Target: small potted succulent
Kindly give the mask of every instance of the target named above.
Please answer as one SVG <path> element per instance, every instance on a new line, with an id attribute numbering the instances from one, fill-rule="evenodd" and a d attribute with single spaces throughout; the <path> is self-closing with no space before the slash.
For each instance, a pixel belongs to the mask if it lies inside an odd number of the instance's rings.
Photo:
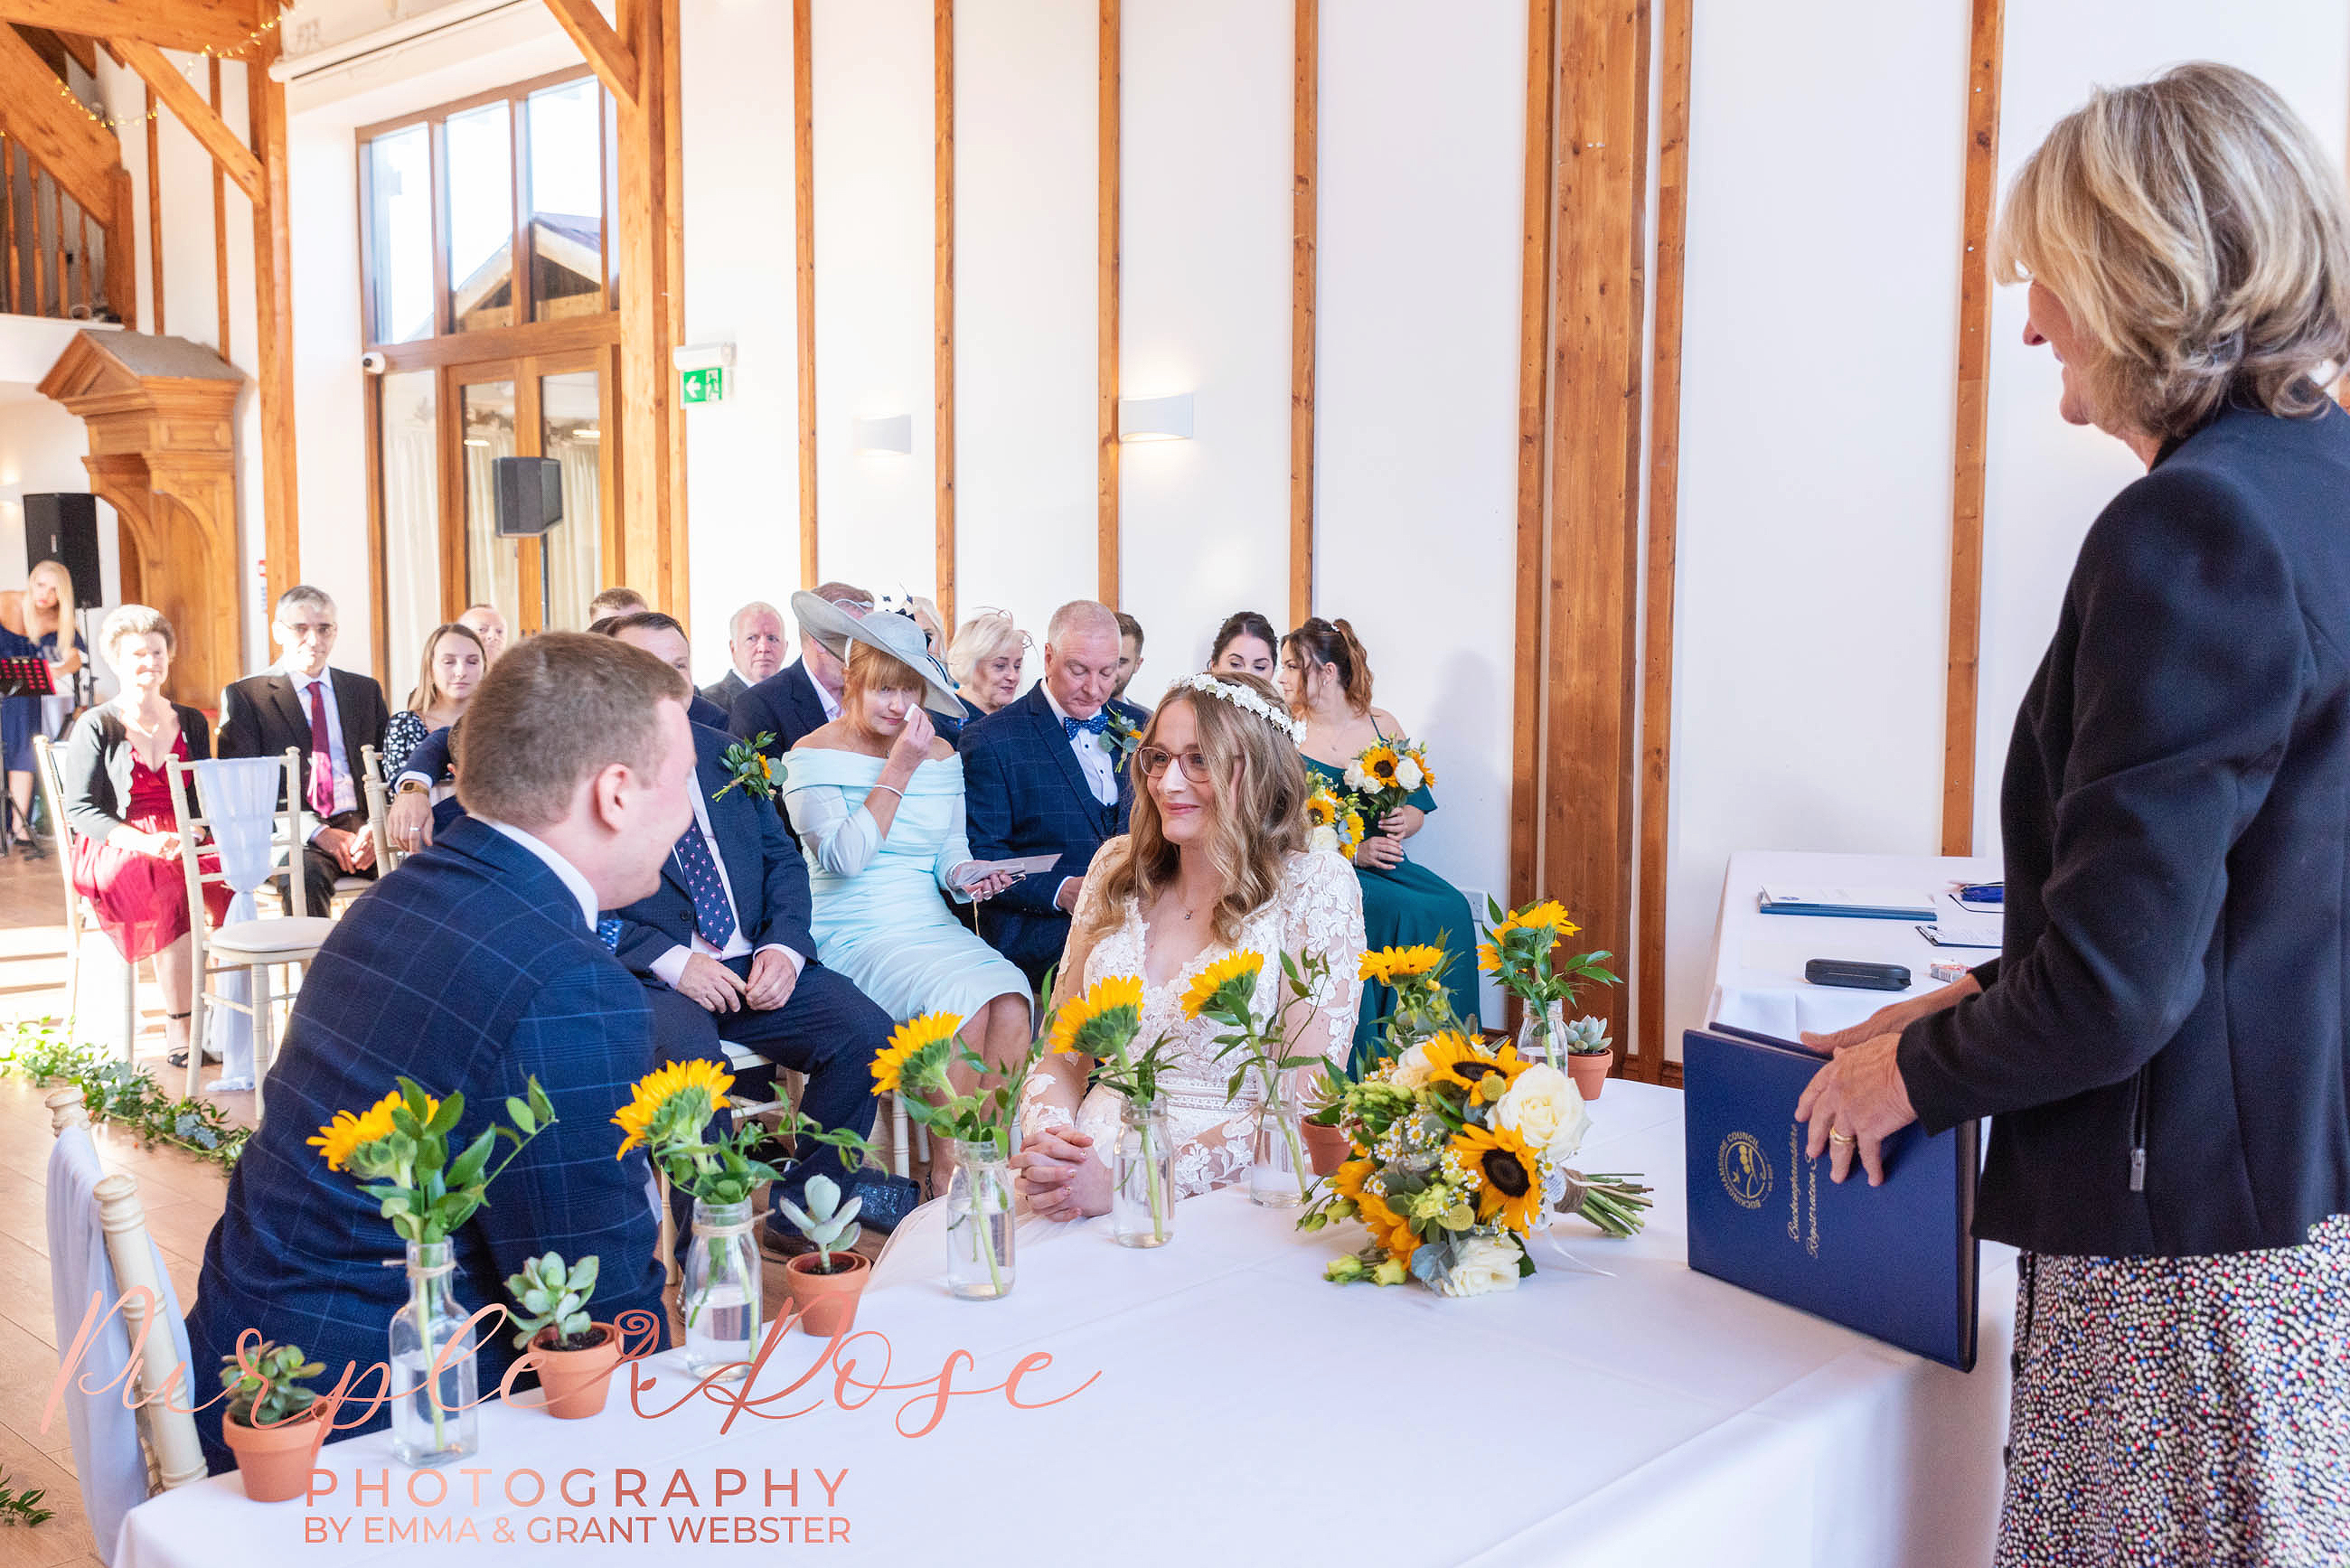
<path id="1" fill-rule="evenodd" d="M 567 1266 L 559 1253 L 550 1251 L 543 1257 L 526 1260 L 522 1272 L 506 1279 L 506 1288 L 516 1303 L 515 1345 L 529 1352 L 538 1371 L 547 1413 L 559 1418 L 583 1418 L 598 1413 L 605 1405 L 611 1376 L 618 1364 L 621 1339 L 614 1325 L 595 1321 L 586 1308 L 597 1281 L 599 1261 L 593 1254 Z"/>
<path id="2" fill-rule="evenodd" d="M 1316 1178 L 1331 1176 L 1346 1159 L 1352 1145 L 1349 1136 L 1340 1124 L 1350 1081 L 1344 1067 L 1335 1063 L 1325 1063 L 1319 1077 L 1307 1091 L 1306 1112 L 1300 1127 L 1311 1167 Z"/>
<path id="3" fill-rule="evenodd" d="M 816 1337 L 834 1338 L 853 1325 L 861 1293 L 870 1277 L 870 1261 L 850 1251 L 862 1232 L 856 1220 L 863 1200 L 851 1197 L 844 1203 L 839 1187 L 828 1178 L 818 1174 L 808 1179 L 803 1195 L 805 1206 L 779 1198 L 779 1208 L 816 1250 L 788 1260 L 786 1289 L 790 1303 L 799 1311 L 798 1330 Z"/>
<path id="4" fill-rule="evenodd" d="M 1607 1022 L 1595 1016 L 1586 1016 L 1565 1025 L 1563 1033 L 1565 1054 L 1564 1067 L 1586 1101 L 1598 1099 L 1615 1060 L 1612 1039 L 1607 1034 Z"/>
<path id="5" fill-rule="evenodd" d="M 252 1501 L 268 1502 L 287 1501 L 307 1495 L 314 1460 L 329 1426 L 322 1417 L 329 1409 L 305 1383 L 326 1371 L 322 1363 L 306 1362 L 300 1347 L 262 1341 L 253 1349 L 224 1356 L 220 1381 L 230 1396 L 223 1421 L 223 1438 L 235 1455 L 246 1494 Z"/>

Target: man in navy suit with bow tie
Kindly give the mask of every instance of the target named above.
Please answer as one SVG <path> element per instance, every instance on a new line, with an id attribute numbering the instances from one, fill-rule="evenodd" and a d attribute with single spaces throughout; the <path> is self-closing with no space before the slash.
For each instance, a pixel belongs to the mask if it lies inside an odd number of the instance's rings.
<path id="1" fill-rule="evenodd" d="M 697 1056 L 725 1064 L 723 1039 L 807 1075 L 801 1110 L 826 1128 L 870 1133 L 876 1113 L 869 1064 L 887 1043 L 892 1021 L 843 976 L 820 965 L 810 929 L 811 891 L 804 859 L 776 809 L 734 778 L 723 758 L 733 739 L 720 729 L 694 724 L 697 765 L 690 792 L 694 817 L 662 864 L 660 888 L 637 902 L 607 913 L 600 929 L 621 961 L 643 981 L 653 1011 L 655 1037 L 669 1060 Z M 781 1214 L 781 1199 L 798 1200 L 809 1177 L 824 1173 L 847 1191 L 852 1181 L 837 1151 L 819 1145 L 770 1189 L 770 1244 L 785 1254 L 809 1249 Z M 623 617 L 609 632 L 681 670 L 691 665 L 687 641 L 667 617 Z"/>
<path id="2" fill-rule="evenodd" d="M 1061 958 L 1081 881 L 1102 842 L 1127 830 L 1132 797 L 1126 753 L 1139 730 L 1139 710 L 1109 702 L 1120 659 L 1120 628 L 1115 613 L 1099 602 L 1080 599 L 1060 607 L 1048 622 L 1042 680 L 1023 697 L 967 726 L 962 737 L 969 837 L 974 857 L 985 861 L 1053 854 L 1058 858 L 1050 871 L 1024 878 L 979 909 L 979 933 L 1036 983 Z"/>

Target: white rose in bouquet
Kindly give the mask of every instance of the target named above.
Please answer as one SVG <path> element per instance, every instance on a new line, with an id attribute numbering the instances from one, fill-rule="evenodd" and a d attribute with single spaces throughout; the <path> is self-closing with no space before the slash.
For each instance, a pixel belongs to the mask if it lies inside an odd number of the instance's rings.
<path id="1" fill-rule="evenodd" d="M 1449 1297 L 1461 1297 L 1515 1289 L 1519 1282 L 1520 1245 L 1513 1239 L 1472 1235 L 1461 1245 L 1457 1263 L 1436 1285 L 1440 1293 Z"/>
<path id="2" fill-rule="evenodd" d="M 1522 1072 L 1495 1105 L 1492 1116 L 1496 1125 L 1517 1133 L 1530 1145 L 1553 1160 L 1563 1160 L 1575 1154 L 1590 1123 L 1583 1097 L 1563 1070 L 1539 1062 Z"/>
<path id="3" fill-rule="evenodd" d="M 1424 775 L 1418 763 L 1407 756 L 1400 761 L 1397 772 L 1397 782 L 1399 787 L 1408 792 L 1419 790 L 1424 781 Z"/>
<path id="4" fill-rule="evenodd" d="M 1360 792 L 1369 789 L 1371 782 L 1361 767 L 1357 759 L 1348 763 L 1343 776 L 1344 781 L 1350 791 Z"/>
<path id="5" fill-rule="evenodd" d="M 1399 1055 L 1396 1063 L 1391 1080 L 1398 1087 L 1416 1092 L 1427 1084 L 1432 1072 L 1423 1044 L 1414 1044 Z"/>
<path id="6" fill-rule="evenodd" d="M 1326 825 L 1314 827 L 1309 834 L 1309 849 L 1317 852 L 1326 851 L 1336 852 L 1339 847 L 1339 839 L 1335 828 Z"/>

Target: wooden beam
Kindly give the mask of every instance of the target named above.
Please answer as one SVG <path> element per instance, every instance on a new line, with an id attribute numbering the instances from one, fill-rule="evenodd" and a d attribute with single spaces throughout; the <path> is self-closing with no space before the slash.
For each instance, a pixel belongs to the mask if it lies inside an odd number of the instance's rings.
<path id="1" fill-rule="evenodd" d="M 1973 0 L 1970 28 L 1967 146 L 1965 155 L 1948 641 L 1941 854 L 1962 857 L 1973 853 L 1973 833 L 1988 396 L 1990 287 L 1987 259 L 1994 189 L 1998 175 L 1998 143 L 2004 0 Z"/>
<path id="2" fill-rule="evenodd" d="M 638 59 L 591 0 L 546 0 L 550 11 L 607 88 L 621 102 L 633 104 L 638 96 L 639 73 Z"/>
<path id="3" fill-rule="evenodd" d="M 1514 909 L 1534 899 L 1540 864 L 1544 628 L 1546 517 L 1545 503 L 1551 188 L 1555 163 L 1552 100 L 1555 47 L 1553 0 L 1529 0 L 1521 286 L 1515 589 L 1509 901 Z"/>
<path id="4" fill-rule="evenodd" d="M 120 166 L 119 141 L 76 101 L 34 48 L 13 28 L 0 27 L 0 119 L 33 160 L 83 206 L 103 212 L 109 209 L 112 197 L 112 171 Z"/>
<path id="5" fill-rule="evenodd" d="M 48 29 L 19 24 L 15 29 L 34 50 L 43 62 L 62 83 L 66 81 L 68 66 L 73 57 L 67 49 L 60 36 Z"/>
<path id="6" fill-rule="evenodd" d="M 1293 246 L 1290 564 L 1289 624 L 1300 625 L 1313 614 L 1315 465 L 1315 403 L 1318 134 L 1318 0 L 1295 0 L 1293 167 Z"/>
<path id="7" fill-rule="evenodd" d="M 1542 891 L 1567 904 L 1590 946 L 1621 955 L 1632 950 L 1633 896 L 1639 479 L 1644 382 L 1645 214 L 1650 26 L 1648 0 L 1557 0 L 1558 77 L 1555 90 L 1558 160 L 1553 254 L 1554 331 L 1551 365 L 1551 501 L 1546 574 Z"/>
<path id="8" fill-rule="evenodd" d="M 160 175 L 158 101 L 151 87 L 145 90 L 146 179 L 148 220 L 148 246 L 151 279 L 151 330 L 158 336 L 166 334 L 163 243 Z"/>
<path id="9" fill-rule="evenodd" d="M 1640 785 L 1638 940 L 1632 969 L 1637 994 L 1637 1052 L 1625 1062 L 1630 1075 L 1661 1082 L 1668 1044 L 1665 1019 L 1666 924 L 1676 611 L 1679 441 L 1687 213 L 1688 147 L 1693 0 L 1662 0 L 1659 166 L 1645 600 Z"/>
<path id="10" fill-rule="evenodd" d="M 957 533 L 955 480 L 954 233 L 954 0 L 934 0 L 934 369 L 936 509 L 935 590 L 939 612 L 951 638 L 956 622 Z"/>
<path id="11" fill-rule="evenodd" d="M 264 195 L 253 203 L 256 320 L 255 367 L 265 535 L 266 603 L 301 580 L 296 472 L 296 424 L 287 131 L 284 85 L 272 78 L 268 67 L 278 57 L 278 37 L 274 32 L 250 57 L 246 75 L 249 134 L 265 172 Z"/>
<path id="12" fill-rule="evenodd" d="M 128 66 L 153 90 L 212 156 L 217 166 L 234 181 L 249 200 L 258 203 L 265 199 L 260 161 L 224 122 L 218 112 L 153 45 L 119 35 L 113 42 Z M 211 62 L 216 72 L 219 61 Z"/>
<path id="13" fill-rule="evenodd" d="M 793 0 L 794 128 L 797 417 L 800 503 L 800 581 L 810 590 L 819 583 L 816 464 L 816 358 L 812 80 L 812 0 Z"/>
<path id="14" fill-rule="evenodd" d="M 689 606 L 690 534 L 687 482 L 685 412 L 671 357 L 673 347 L 684 341 L 683 143 L 681 122 L 681 0 L 661 0 L 661 45 L 658 53 L 663 166 L 661 238 L 664 250 L 662 300 L 666 318 L 660 355 L 666 389 L 664 413 L 668 464 L 664 477 L 666 490 L 663 538 L 658 579 L 660 595 L 682 616 Z"/>
<path id="15" fill-rule="evenodd" d="M 621 471 L 620 559 L 607 566 L 608 579 L 635 584 L 663 607 L 673 607 L 666 587 L 682 563 L 670 560 L 677 496 L 677 394 L 671 357 L 675 342 L 675 192 L 671 154 L 673 37 L 668 23 L 674 0 L 621 0 L 621 34 L 639 67 L 639 91 L 635 100 L 618 103 L 619 223 L 622 257 L 619 284 Z"/>
<path id="16" fill-rule="evenodd" d="M 4 296 L 0 296 L 0 308 L 10 314 L 19 314 L 20 256 L 14 207 L 17 149 L 4 131 L 0 131 L 0 246 L 5 246 L 6 260 Z"/>
<path id="17" fill-rule="evenodd" d="M 276 11 L 274 0 L 0 0 L 0 22 L 24 24 L 99 39 L 136 39 L 149 46 L 182 50 L 234 52 L 245 47 Z"/>
<path id="18" fill-rule="evenodd" d="M 216 305 L 216 350 L 224 359 L 232 358 L 231 287 L 228 263 L 226 202 L 223 166 L 216 158 L 211 165 Z M 221 61 L 215 57 L 208 59 L 210 108 L 216 119 L 223 101 Z"/>
<path id="19" fill-rule="evenodd" d="M 1106 605 L 1118 607 L 1122 589 L 1119 447 L 1118 408 L 1120 385 L 1120 187 L 1122 21 L 1119 0 L 1100 0 L 1098 26 L 1097 123 L 1097 598 Z"/>
<path id="20" fill-rule="evenodd" d="M 134 189 L 127 170 L 118 168 L 114 177 L 115 201 L 104 226 L 106 254 L 101 287 L 108 304 L 126 327 L 136 329 L 140 319 L 137 283 L 136 214 Z"/>

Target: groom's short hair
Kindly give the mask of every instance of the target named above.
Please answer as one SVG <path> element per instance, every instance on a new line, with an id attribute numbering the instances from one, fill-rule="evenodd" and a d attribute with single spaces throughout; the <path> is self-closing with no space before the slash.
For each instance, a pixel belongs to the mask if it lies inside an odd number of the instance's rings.
<path id="1" fill-rule="evenodd" d="M 614 762 L 649 774 L 660 760 L 660 701 L 690 701 L 691 686 L 681 673 L 645 650 L 607 636 L 556 632 L 532 637 L 510 649 L 484 675 L 467 708 L 463 728 L 454 736 L 459 799 L 469 815 L 531 830 L 564 820 L 582 782 Z"/>

